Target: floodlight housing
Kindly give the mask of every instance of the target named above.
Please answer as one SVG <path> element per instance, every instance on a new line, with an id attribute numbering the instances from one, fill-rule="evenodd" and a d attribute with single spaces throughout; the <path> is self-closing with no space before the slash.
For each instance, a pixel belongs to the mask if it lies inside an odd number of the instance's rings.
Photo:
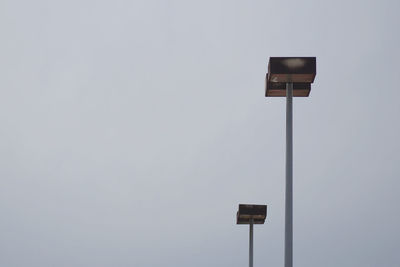
<path id="1" fill-rule="evenodd" d="M 253 219 L 253 224 L 264 224 L 267 214 L 267 205 L 244 204 L 243 204 L 239 204 L 239 208 L 237 214 L 237 224 L 249 224 L 251 223 L 251 219 Z"/>
<path id="2" fill-rule="evenodd" d="M 299 82 L 312 83 L 316 75 L 316 57 L 270 57 L 268 66 L 269 80 L 271 82 L 285 82 L 283 83 L 291 82 L 295 83 Z"/>
<path id="3" fill-rule="evenodd" d="M 311 83 L 313 83 L 316 75 L 316 57 L 270 57 L 268 65 L 268 72 L 266 78 L 266 90 L 265 97 L 274 96 L 286 96 L 286 83 L 293 83 L 293 97 L 308 97 L 311 89 Z"/>

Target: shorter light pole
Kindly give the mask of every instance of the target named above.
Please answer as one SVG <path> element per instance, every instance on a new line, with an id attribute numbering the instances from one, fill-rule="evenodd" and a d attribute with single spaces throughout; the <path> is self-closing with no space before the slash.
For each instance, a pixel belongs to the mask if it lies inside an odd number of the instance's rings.
<path id="1" fill-rule="evenodd" d="M 249 267 L 253 267 L 253 240 L 254 224 L 264 224 L 266 218 L 267 212 L 267 206 L 265 205 L 243 204 L 239 204 L 239 208 L 237 214 L 237 224 L 249 224 Z"/>
<path id="2" fill-rule="evenodd" d="M 249 266 L 252 267 L 253 267 L 253 228 L 254 220 L 252 219 L 250 219 L 250 223 L 249 240 Z"/>

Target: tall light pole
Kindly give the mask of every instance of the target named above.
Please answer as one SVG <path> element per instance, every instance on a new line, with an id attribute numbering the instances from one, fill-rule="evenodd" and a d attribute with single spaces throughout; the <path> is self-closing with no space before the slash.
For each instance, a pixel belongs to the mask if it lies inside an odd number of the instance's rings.
<path id="1" fill-rule="evenodd" d="M 253 230 L 254 224 L 264 224 L 267 214 L 267 206 L 265 205 L 243 204 L 239 204 L 239 206 L 236 218 L 237 224 L 249 224 L 249 267 L 253 267 Z"/>
<path id="2" fill-rule="evenodd" d="M 268 72 L 266 78 L 266 97 L 286 97 L 286 179 L 285 202 L 285 250 L 284 267 L 293 267 L 293 102 L 292 100 L 293 96 L 306 97 L 310 95 L 311 85 L 314 81 L 316 74 L 316 57 L 270 57 L 268 65 Z"/>

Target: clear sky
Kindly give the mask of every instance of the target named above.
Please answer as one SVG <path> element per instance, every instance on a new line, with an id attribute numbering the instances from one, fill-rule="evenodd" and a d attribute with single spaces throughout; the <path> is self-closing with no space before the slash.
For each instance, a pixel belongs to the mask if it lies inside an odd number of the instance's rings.
<path id="1" fill-rule="evenodd" d="M 9 267 L 88 267 L 118 266 L 165 267 L 188 266 L 242 267 L 248 265 L 248 227 L 235 225 L 235 214 L 239 203 L 268 204 L 268 217 L 265 225 L 255 227 L 255 266 L 283 266 L 285 151 L 285 98 L 264 98 L 264 80 L 269 56 L 317 56 L 317 75 L 309 98 L 296 98 L 294 102 L 294 262 L 297 267 L 317 267 L 400 266 L 400 207 L 400 140 L 400 89 L 400 29 L 400 1 L 87 1 L 22 1 L 0 0 L 0 266 Z"/>

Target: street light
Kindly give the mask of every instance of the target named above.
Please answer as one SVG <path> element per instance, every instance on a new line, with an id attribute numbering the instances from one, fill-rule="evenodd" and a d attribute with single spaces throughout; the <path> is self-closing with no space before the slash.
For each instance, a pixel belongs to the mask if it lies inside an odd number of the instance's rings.
<path id="1" fill-rule="evenodd" d="M 266 76 L 266 97 L 281 96 L 286 96 L 286 182 L 285 205 L 285 256 L 284 267 L 293 267 L 293 127 L 293 118 L 292 96 L 306 97 L 310 95 L 311 85 L 314 81 L 316 74 L 316 57 L 270 57 L 268 65 L 268 72 Z"/>
<path id="2" fill-rule="evenodd" d="M 266 218 L 267 212 L 267 206 L 265 205 L 243 204 L 239 204 L 239 208 L 237 214 L 237 224 L 249 224 L 249 267 L 253 267 L 253 225 L 256 224 L 264 224 Z"/>

